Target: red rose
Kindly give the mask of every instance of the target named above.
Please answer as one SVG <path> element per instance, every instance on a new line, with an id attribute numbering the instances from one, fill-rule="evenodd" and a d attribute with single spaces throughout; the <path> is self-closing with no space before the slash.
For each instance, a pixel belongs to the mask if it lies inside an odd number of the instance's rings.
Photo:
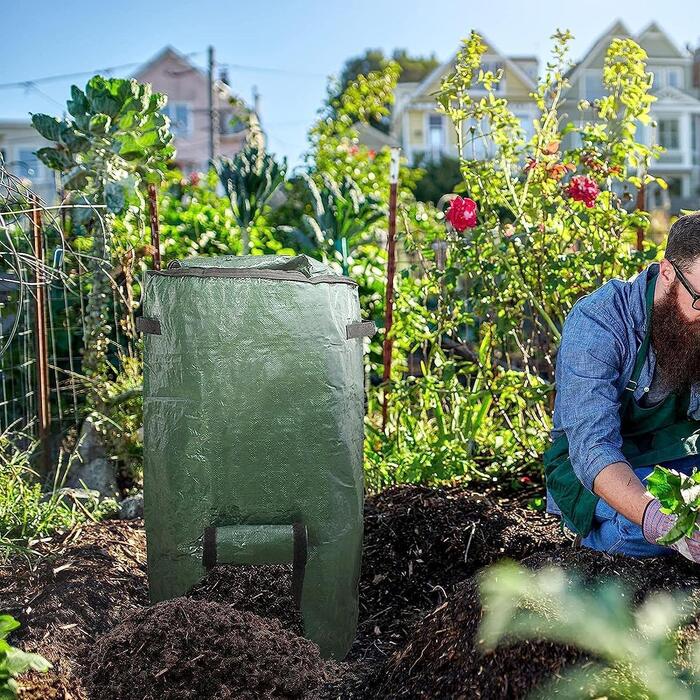
<path id="1" fill-rule="evenodd" d="M 471 199 L 458 196 L 451 201 L 450 206 L 445 215 L 446 219 L 456 231 L 461 232 L 468 228 L 474 228 L 477 224 L 477 204 Z"/>
<path id="2" fill-rule="evenodd" d="M 566 191 L 569 196 L 576 201 L 582 201 L 589 208 L 593 207 L 596 199 L 600 193 L 600 191 L 595 181 L 587 176 L 579 175 L 571 178 Z"/>

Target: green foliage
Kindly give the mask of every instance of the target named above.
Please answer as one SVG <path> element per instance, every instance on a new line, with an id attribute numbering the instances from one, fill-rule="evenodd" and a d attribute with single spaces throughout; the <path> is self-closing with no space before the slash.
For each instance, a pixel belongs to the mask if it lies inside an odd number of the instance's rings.
<path id="1" fill-rule="evenodd" d="M 644 52 L 630 40 L 613 41 L 606 55 L 604 73 L 607 96 L 595 105 L 595 115 L 586 104 L 577 123 L 567 122 L 560 111 L 566 87 L 568 33 L 557 32 L 552 59 L 534 94 L 540 113 L 528 140 L 518 119 L 496 88 L 503 75 L 485 71 L 480 64 L 487 47 L 475 32 L 463 43 L 454 67 L 435 94 L 439 110 L 449 116 L 455 130 L 462 181 L 454 190 L 466 193 L 478 203 L 477 226 L 462 233 L 445 226 L 443 213 L 426 204 L 420 218 L 415 207 L 404 216 L 404 247 L 418 258 L 397 289 L 395 339 L 397 354 L 391 389 L 398 393 L 389 424 L 397 432 L 388 438 L 399 446 L 411 420 L 410 433 L 425 437 L 411 449 L 433 455 L 426 462 L 445 462 L 432 436 L 440 433 L 440 414 L 449 415 L 454 402 L 441 406 L 436 403 L 434 385 L 448 397 L 453 375 L 461 376 L 468 396 L 475 381 L 492 397 L 475 433 L 454 441 L 471 446 L 470 462 L 489 456 L 505 471 L 536 465 L 549 437 L 555 357 L 565 316 L 578 298 L 595 290 L 611 277 L 628 277 L 660 256 L 655 244 L 646 242 L 642 251 L 635 250 L 638 230 L 648 227 L 648 214 L 624 207 L 630 188 L 653 179 L 645 173 L 657 151 L 635 141 L 636 124 L 648 121 L 650 74 L 646 72 Z M 424 359 L 416 382 L 431 398 L 427 410 L 414 396 L 401 402 L 408 358 L 417 353 Z M 572 198 L 568 185 L 573 174 L 586 176 L 600 192 L 592 207 Z M 485 472 L 470 466 L 455 473 L 465 478 Z M 428 478 L 439 472 L 431 467 L 425 471 Z"/>
<path id="2" fill-rule="evenodd" d="M 16 439 L 22 438 L 21 434 L 14 435 L 12 440 L 8 432 L 0 435 L 0 560 L 18 551 L 27 551 L 31 549 L 35 541 L 56 531 L 68 529 L 87 519 L 97 519 L 108 514 L 100 505 L 97 499 L 81 504 L 62 497 L 59 490 L 65 477 L 66 469 L 61 463 L 57 465 L 55 479 L 49 492 L 43 492 L 38 476 L 31 467 L 30 460 L 37 446 L 37 442 L 30 442 L 27 448 L 17 446 Z"/>
<path id="3" fill-rule="evenodd" d="M 82 248 L 91 254 L 88 266 L 91 284 L 86 311 L 84 341 L 83 370 L 88 377 L 105 375 L 109 338 L 111 333 L 109 299 L 113 290 L 107 269 L 112 263 L 112 232 L 115 215 L 124 213 L 131 192 L 138 197 L 142 209 L 144 204 L 139 188 L 146 183 L 158 182 L 162 179 L 168 162 L 174 154 L 168 118 L 160 112 L 166 101 L 165 95 L 152 92 L 150 84 L 140 84 L 136 80 L 110 79 L 97 75 L 89 80 L 84 91 L 75 86 L 71 86 L 71 98 L 67 103 L 69 117 L 59 120 L 44 114 L 35 114 L 31 119 L 36 130 L 56 145 L 38 150 L 37 155 L 46 165 L 62 173 L 64 189 L 73 193 L 73 202 L 101 207 L 105 210 L 89 207 L 76 210 L 72 218 L 71 233 L 83 243 Z M 99 402 L 99 396 L 92 396 L 93 402 Z"/>
<path id="4" fill-rule="evenodd" d="M 399 82 L 418 82 L 424 78 L 440 64 L 434 53 L 429 57 L 410 56 L 405 49 L 395 49 L 390 58 L 386 57 L 381 49 L 367 49 L 362 55 L 348 59 L 345 63 L 337 82 L 329 86 L 329 94 L 328 103 L 332 105 L 359 76 L 365 76 L 383 71 L 392 64 L 398 65 L 400 70 Z M 388 116 L 382 116 L 377 118 L 370 118 L 370 124 L 388 134 L 390 125 Z M 386 106 L 390 110 L 390 103 Z"/>
<path id="5" fill-rule="evenodd" d="M 678 629 L 696 613 L 692 599 L 664 594 L 651 594 L 638 609 L 632 608 L 633 596 L 615 580 L 603 581 L 592 589 L 555 566 L 532 572 L 512 563 L 506 562 L 491 567 L 480 575 L 480 586 L 484 615 L 478 636 L 487 650 L 503 641 L 542 639 L 573 646 L 589 653 L 595 659 L 538 689 L 534 697 L 580 698 L 585 697 L 636 698 L 689 700 L 700 697 L 700 678 L 697 672 L 697 661 L 700 657 L 700 643 L 695 642 L 690 649 L 679 649 Z"/>
<path id="6" fill-rule="evenodd" d="M 280 166 L 274 157 L 255 144 L 248 143 L 232 159 L 220 158 L 216 164 L 216 169 L 221 182 L 229 198 L 234 218 L 242 230 L 242 254 L 249 254 L 251 235 L 256 227 L 258 233 L 265 228 L 263 219 L 269 208 L 269 200 L 284 180 L 286 169 L 286 158 Z"/>
<path id="7" fill-rule="evenodd" d="M 105 203 L 109 212 L 118 213 L 123 210 L 126 189 L 142 181 L 157 182 L 161 180 L 168 160 L 174 155 L 168 119 L 161 111 L 166 102 L 166 96 L 152 92 L 150 84 L 139 83 L 135 80 L 107 78 L 97 75 L 89 80 L 84 91 L 75 86 L 71 86 L 71 98 L 67 103 L 69 117 L 60 120 L 45 114 L 33 114 L 32 121 L 34 128 L 45 138 L 56 145 L 38 150 L 37 155 L 49 167 L 64 174 L 64 187 L 68 190 L 78 190 L 96 203 Z"/>
<path id="8" fill-rule="evenodd" d="M 697 521 L 700 508 L 700 472 L 694 471 L 690 476 L 662 467 L 656 466 L 646 480 L 647 489 L 661 503 L 661 511 L 666 514 L 678 516 L 676 522 L 668 534 L 658 540 L 660 544 L 670 545 L 684 537 L 692 537 L 698 528 Z"/>
<path id="9" fill-rule="evenodd" d="M 341 183 L 337 183 L 326 173 L 321 174 L 323 187 L 319 188 L 311 177 L 305 173 L 301 175 L 308 189 L 308 195 L 313 211 L 313 215 L 302 214 L 302 227 L 281 226 L 281 230 L 289 234 L 303 252 L 320 257 L 324 261 L 332 259 L 341 264 L 343 273 L 347 275 L 355 251 L 361 244 L 371 242 L 370 234 L 375 223 L 383 218 L 384 214 L 377 200 L 371 195 L 365 196 L 355 182 L 347 174 Z"/>
<path id="10" fill-rule="evenodd" d="M 20 675 L 29 671 L 34 671 L 43 673 L 52 668 L 52 664 L 39 654 L 24 652 L 10 645 L 7 638 L 10 633 L 20 627 L 20 623 L 10 615 L 2 614 L 0 618 L 0 700 L 12 700 L 18 696 L 18 687 L 15 679 Z"/>
<path id="11" fill-rule="evenodd" d="M 423 202 L 430 202 L 437 205 L 445 193 L 452 192 L 461 181 L 460 160 L 443 155 L 439 160 L 433 160 L 424 155 L 416 160 L 416 166 L 425 174 L 415 183 L 414 195 L 417 200 Z"/>
<path id="12" fill-rule="evenodd" d="M 166 265 L 168 260 L 200 255 L 241 254 L 241 229 L 233 216 L 228 198 L 220 196 L 217 192 L 218 177 L 213 169 L 204 174 L 193 174 L 186 178 L 177 169 L 167 172 L 166 179 L 158 193 L 158 204 L 162 257 Z M 146 233 L 147 222 L 137 199 L 132 197 L 123 216 L 114 221 L 114 248 L 117 255 L 125 255 L 129 249 L 137 248 L 143 244 Z"/>

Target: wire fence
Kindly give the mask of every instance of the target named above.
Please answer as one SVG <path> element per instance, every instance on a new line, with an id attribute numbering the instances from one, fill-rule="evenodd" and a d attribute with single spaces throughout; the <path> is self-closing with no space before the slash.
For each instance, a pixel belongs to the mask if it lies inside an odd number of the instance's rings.
<path id="1" fill-rule="evenodd" d="M 48 206 L 19 178 L 9 173 L 0 159 L 0 435 L 12 430 L 31 439 L 47 440 L 80 423 L 85 386 L 81 372 L 87 301 L 90 288 L 90 262 L 95 260 L 90 254 L 72 247 L 65 235 L 73 216 L 82 209 L 90 209 L 98 226 L 93 235 L 106 235 L 99 207 L 63 203 L 55 206 Z M 114 319 L 119 318 L 120 299 L 115 286 L 111 302 Z M 112 323 L 114 343 L 124 342 L 118 323 Z"/>

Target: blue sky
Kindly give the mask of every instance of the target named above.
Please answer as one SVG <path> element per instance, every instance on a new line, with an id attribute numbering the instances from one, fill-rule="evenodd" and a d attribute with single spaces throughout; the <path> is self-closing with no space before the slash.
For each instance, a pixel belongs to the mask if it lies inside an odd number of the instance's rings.
<path id="1" fill-rule="evenodd" d="M 0 83 L 19 82 L 58 74 L 88 71 L 147 60 L 168 43 L 185 53 L 200 52 L 193 60 L 204 66 L 206 47 L 214 44 L 219 62 L 232 64 L 228 73 L 233 89 L 250 103 L 253 85 L 260 91 L 262 119 L 271 152 L 287 157 L 292 168 L 306 147 L 306 134 L 326 93 L 327 76 L 338 73 L 347 58 L 362 53 L 366 47 L 383 48 L 388 53 L 400 46 L 415 54 L 428 55 L 434 52 L 440 60 L 446 60 L 472 28 L 479 30 L 503 52 L 514 55 L 533 54 L 546 61 L 552 31 L 558 27 L 571 29 L 576 36 L 572 56 L 579 57 L 614 19 L 621 18 L 634 33 L 654 19 L 670 33 L 679 46 L 700 44 L 700 3 L 683 0 L 615 0 L 578 2 L 505 0 L 498 2 L 455 0 L 348 0 L 259 0 L 252 2 L 129 0 L 114 2 L 35 0 L 31 3 L 12 3 L 2 0 L 3 56 L 0 66 Z M 41 94 L 32 88 L 0 89 L 0 118 L 26 117 L 29 111 L 60 114 L 72 81 L 84 85 L 85 77 L 39 84 Z"/>

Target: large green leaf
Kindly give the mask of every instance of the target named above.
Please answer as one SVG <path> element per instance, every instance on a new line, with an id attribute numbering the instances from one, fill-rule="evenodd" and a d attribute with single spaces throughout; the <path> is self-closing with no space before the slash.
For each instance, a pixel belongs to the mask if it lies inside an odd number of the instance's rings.
<path id="1" fill-rule="evenodd" d="M 66 170 L 74 166 L 75 164 L 69 155 L 64 150 L 50 147 L 46 147 L 38 150 L 36 154 L 39 159 L 51 169 L 62 171 Z"/>
<path id="2" fill-rule="evenodd" d="M 61 123 L 54 117 L 44 114 L 32 114 L 32 124 L 39 134 L 48 140 L 55 142 L 59 140 Z"/>
<path id="3" fill-rule="evenodd" d="M 20 627 L 20 623 L 16 619 L 10 615 L 2 614 L 0 617 L 0 639 L 5 639 L 9 634 L 11 632 Z"/>

